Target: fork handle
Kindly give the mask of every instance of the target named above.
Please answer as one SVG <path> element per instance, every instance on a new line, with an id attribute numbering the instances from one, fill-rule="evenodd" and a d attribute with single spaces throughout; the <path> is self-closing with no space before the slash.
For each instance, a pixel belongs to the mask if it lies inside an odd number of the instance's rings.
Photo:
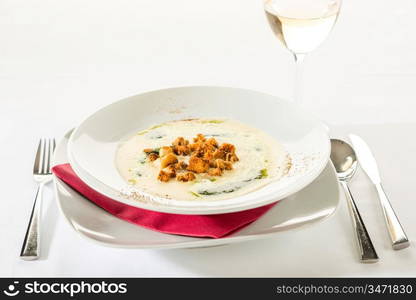
<path id="1" fill-rule="evenodd" d="M 39 229 L 40 225 L 41 207 L 42 198 L 43 190 L 44 183 L 40 183 L 38 187 L 30 218 L 29 222 L 23 243 L 20 255 L 21 259 L 26 260 L 35 260 L 39 258 L 40 252 L 40 233 Z"/>
<path id="2" fill-rule="evenodd" d="M 372 263 L 377 262 L 379 258 L 373 245 L 370 237 L 365 226 L 351 192 L 348 185 L 345 181 L 341 181 L 341 184 L 344 190 L 348 204 L 349 211 L 351 216 L 354 229 L 356 234 L 356 238 L 359 250 L 360 261 L 364 263 Z"/>
<path id="3" fill-rule="evenodd" d="M 399 250 L 408 247 L 410 244 L 409 240 L 401 225 L 397 216 L 395 213 L 381 184 L 375 184 L 376 188 L 379 195 L 380 202 L 382 207 L 387 227 L 392 244 L 393 250 Z"/>

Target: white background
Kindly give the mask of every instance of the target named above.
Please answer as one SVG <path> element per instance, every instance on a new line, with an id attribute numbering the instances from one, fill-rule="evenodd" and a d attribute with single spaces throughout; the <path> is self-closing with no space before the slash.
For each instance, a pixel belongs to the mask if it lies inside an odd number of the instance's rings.
<path id="1" fill-rule="evenodd" d="M 287 98 L 291 98 L 294 72 L 293 59 L 272 34 L 264 17 L 261 0 L 194 0 L 42 1 L 0 0 L 0 148 L 2 193 L 0 215 L 0 276 L 416 276 L 416 258 L 415 247 L 397 252 L 391 250 L 376 196 L 367 178 L 360 172 L 352 186 L 364 218 L 381 258 L 378 264 L 364 265 L 357 262 L 349 218 L 343 198 L 336 216 L 323 223 L 301 231 L 284 233 L 271 239 L 206 249 L 160 251 L 107 249 L 79 238 L 59 213 L 50 188 L 46 191 L 41 261 L 21 262 L 18 256 L 35 192 L 31 171 L 36 145 L 40 136 L 60 136 L 98 108 L 122 98 L 149 90 L 183 85 L 218 85 L 248 88 Z M 415 140 L 416 52 L 415 18 L 416 2 L 412 0 L 346 0 L 338 22 L 327 41 L 305 60 L 304 84 L 305 106 L 331 125 L 336 136 L 353 131 L 362 135 L 371 145 L 379 161 L 386 189 L 410 238 L 416 241 L 416 203 L 414 183 L 416 144 Z"/>

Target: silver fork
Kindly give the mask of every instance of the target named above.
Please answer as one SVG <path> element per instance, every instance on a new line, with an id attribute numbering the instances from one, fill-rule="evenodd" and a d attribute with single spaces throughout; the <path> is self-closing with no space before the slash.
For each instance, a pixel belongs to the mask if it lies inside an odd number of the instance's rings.
<path id="1" fill-rule="evenodd" d="M 43 190 L 44 185 L 51 181 L 52 177 L 51 168 L 51 162 L 56 143 L 55 144 L 55 139 L 48 139 L 42 138 L 39 143 L 34 164 L 33 175 L 35 180 L 38 184 L 38 188 L 31 214 L 25 237 L 23 243 L 20 255 L 21 258 L 25 260 L 34 260 L 39 258 L 40 252 L 40 230 L 41 206 Z"/>

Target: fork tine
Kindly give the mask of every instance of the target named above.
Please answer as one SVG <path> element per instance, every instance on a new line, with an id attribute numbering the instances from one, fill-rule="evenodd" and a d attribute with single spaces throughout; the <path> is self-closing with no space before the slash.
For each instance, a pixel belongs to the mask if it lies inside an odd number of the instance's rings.
<path id="1" fill-rule="evenodd" d="M 53 139 L 49 139 L 49 147 L 48 158 L 47 173 L 50 174 L 51 174 L 51 168 L 53 155 L 55 147 L 56 145 L 54 137 Z"/>
<path id="2" fill-rule="evenodd" d="M 42 168 L 43 160 L 42 162 L 44 148 L 43 141 L 43 139 L 40 139 L 39 142 L 36 154 L 33 171 L 34 174 L 39 174 L 42 172 Z"/>
<path id="3" fill-rule="evenodd" d="M 48 138 L 46 139 L 45 140 L 45 145 L 44 158 L 45 158 L 43 166 L 43 170 L 42 175 L 47 174 L 49 161 L 49 155 L 50 143 Z"/>
<path id="4" fill-rule="evenodd" d="M 48 158 L 49 152 L 49 143 L 47 138 L 45 138 L 44 141 L 45 148 L 44 149 L 44 157 L 42 171 L 42 175 L 46 174 L 47 172 L 47 168 L 49 157 Z"/>
<path id="5" fill-rule="evenodd" d="M 47 147 L 45 153 L 46 158 L 44 166 L 44 174 L 47 174 L 49 170 L 50 160 L 50 149 L 51 143 L 49 137 L 47 140 L 46 138 L 46 143 Z"/>

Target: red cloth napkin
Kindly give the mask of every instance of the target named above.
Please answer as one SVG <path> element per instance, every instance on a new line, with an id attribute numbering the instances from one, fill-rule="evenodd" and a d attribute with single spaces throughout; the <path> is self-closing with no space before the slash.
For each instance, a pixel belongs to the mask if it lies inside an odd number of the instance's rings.
<path id="1" fill-rule="evenodd" d="M 218 238 L 223 237 L 251 223 L 260 217 L 277 203 L 273 203 L 265 206 L 238 212 L 210 215 L 188 215 L 164 213 L 147 210 L 124 204 L 107 197 L 92 189 L 77 176 L 69 164 L 63 164 L 53 167 L 52 171 L 55 175 L 82 195 L 111 214 L 119 218 L 143 227 L 165 233 L 189 236 Z"/>

